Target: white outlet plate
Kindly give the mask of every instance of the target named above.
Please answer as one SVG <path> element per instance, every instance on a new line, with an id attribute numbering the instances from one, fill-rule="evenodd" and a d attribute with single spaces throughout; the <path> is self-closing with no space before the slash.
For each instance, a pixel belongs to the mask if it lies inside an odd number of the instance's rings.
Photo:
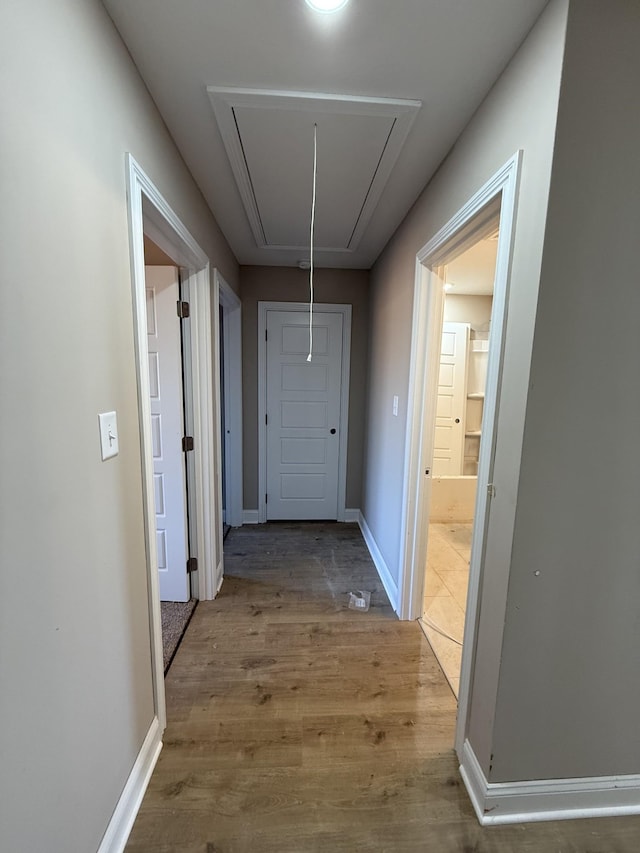
<path id="1" fill-rule="evenodd" d="M 119 451 L 117 422 L 116 411 L 105 413 L 98 414 L 99 421 L 100 437 L 102 456 L 102 461 L 117 455 Z"/>
<path id="2" fill-rule="evenodd" d="M 398 415 L 398 411 L 399 397 L 396 395 L 394 395 L 393 400 L 393 404 L 392 409 L 393 415 L 397 417 Z"/>

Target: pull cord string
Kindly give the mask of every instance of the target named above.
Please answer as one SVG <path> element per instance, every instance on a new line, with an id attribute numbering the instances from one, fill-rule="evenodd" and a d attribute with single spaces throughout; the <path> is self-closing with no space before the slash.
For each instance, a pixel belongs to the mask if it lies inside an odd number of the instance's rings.
<path id="1" fill-rule="evenodd" d="M 314 292 L 313 282 L 314 264 L 314 235 L 316 196 L 317 166 L 317 122 L 314 125 L 314 147 L 313 170 L 313 181 L 310 234 L 310 273 L 309 278 L 310 294 L 309 317 L 309 353 L 307 359 L 308 363 L 312 361 L 313 338 L 313 314 Z"/>

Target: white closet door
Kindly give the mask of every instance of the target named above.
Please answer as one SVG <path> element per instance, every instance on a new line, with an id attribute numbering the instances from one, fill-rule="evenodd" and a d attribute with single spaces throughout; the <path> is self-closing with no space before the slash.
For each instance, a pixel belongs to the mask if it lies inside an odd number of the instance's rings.
<path id="1" fill-rule="evenodd" d="M 182 447 L 183 429 L 182 370 L 180 335 L 180 323 L 176 308 L 179 295 L 178 270 L 173 267 L 145 267 L 147 306 L 147 321 L 154 472 L 154 493 L 156 517 L 156 537 L 161 601 L 187 601 L 191 595 L 186 567 L 188 552 L 186 509 L 186 478 Z"/>
<path id="2" fill-rule="evenodd" d="M 266 392 L 267 414 L 267 520 L 316 520 L 337 518 L 339 446 L 341 421 L 342 337 L 343 315 L 338 313 L 314 312 L 312 362 L 307 361 L 309 342 L 309 316 L 306 311 L 267 311 L 267 387 Z"/>
<path id="3" fill-rule="evenodd" d="M 465 428 L 466 384 L 468 344 L 470 329 L 469 324 L 445 322 L 443 326 L 439 371 L 433 465 L 433 476 L 457 476 L 462 474 Z"/>

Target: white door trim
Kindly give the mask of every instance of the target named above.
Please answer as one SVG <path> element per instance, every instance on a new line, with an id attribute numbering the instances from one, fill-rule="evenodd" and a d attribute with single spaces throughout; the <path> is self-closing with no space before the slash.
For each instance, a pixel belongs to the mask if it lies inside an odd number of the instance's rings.
<path id="1" fill-rule="evenodd" d="M 267 519 L 267 509 L 265 499 L 267 478 L 266 461 L 266 448 L 267 444 L 266 429 L 266 373 L 267 369 L 265 340 L 267 316 L 267 311 L 308 311 L 308 303 L 290 302 L 268 302 L 258 301 L 258 523 L 264 523 Z M 314 303 L 314 311 L 330 313 L 339 313 L 343 315 L 342 357 L 338 475 L 337 520 L 345 522 L 347 461 L 348 424 L 352 306 L 348 304 Z"/>
<path id="2" fill-rule="evenodd" d="M 195 536 L 192 540 L 199 567 L 193 595 L 201 599 L 214 598 L 217 588 L 216 530 L 220 504 L 216 501 L 215 488 L 218 472 L 214 463 L 216 442 L 219 438 L 219 420 L 217 430 L 213 415 L 214 382 L 220 383 L 212 374 L 212 340 L 208 259 L 184 225 L 131 155 L 127 153 L 126 158 L 133 300 L 133 311 L 140 428 L 144 523 L 145 531 L 155 712 L 162 731 L 166 724 L 166 716 L 159 591 L 156 546 L 148 359 L 146 353 L 146 312 L 144 238 L 145 232 L 186 271 L 189 284 L 191 312 L 191 377 L 185 377 L 185 395 L 190 395 L 195 449 Z"/>
<path id="3" fill-rule="evenodd" d="M 224 375 L 225 395 L 220 404 L 224 406 L 226 431 L 225 442 L 225 469 L 226 521 L 231 526 L 241 526 L 243 522 L 242 413 L 242 320 L 241 301 L 217 270 L 214 270 L 214 280 L 217 281 L 219 292 L 219 304 L 222 309 L 224 318 L 222 344 L 224 356 Z M 216 324 L 220 322 L 216 314 Z"/>
<path id="4" fill-rule="evenodd" d="M 462 245 L 482 224 L 482 216 L 501 195 L 499 236 L 496 264 L 491 333 L 493 343 L 490 347 L 483 424 L 483 435 L 478 474 L 478 490 L 470 564 L 469 587 L 462 659 L 456 739 L 456 748 L 461 758 L 468 727 L 469 695 L 473 672 L 479 609 L 479 593 L 486 523 L 488 517 L 487 484 L 491 482 L 495 446 L 496 412 L 498 407 L 509 279 L 511 266 L 517 196 L 522 152 L 517 152 L 417 254 L 416 264 L 407 428 L 399 585 L 399 614 L 401 619 L 416 619 L 421 613 L 426 555 L 426 533 L 423 522 L 428 516 L 431 478 L 425 475 L 433 445 L 432 426 L 435 422 L 435 395 L 427 392 L 435 379 L 434 368 L 439 351 L 442 323 L 443 292 L 437 271 L 454 247 Z M 496 614 L 496 631 L 502 631 L 504 620 Z M 496 691 L 499 660 L 495 660 L 495 685 Z"/>

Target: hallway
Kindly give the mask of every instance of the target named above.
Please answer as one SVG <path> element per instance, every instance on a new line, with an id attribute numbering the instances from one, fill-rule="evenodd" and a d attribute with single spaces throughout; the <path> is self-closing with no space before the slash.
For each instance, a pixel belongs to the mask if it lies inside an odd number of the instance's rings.
<path id="1" fill-rule="evenodd" d="M 396 620 L 356 525 L 327 523 L 274 523 L 231 530 L 225 544 L 225 579 L 219 599 L 198 606 L 166 679 L 168 718 L 164 746 L 127 846 L 128 853 L 210 853 L 340 851 L 421 851 L 494 853 L 556 851 L 636 851 L 639 819 L 563 822 L 480 829 L 459 776 L 453 748 L 456 701 L 417 623 Z M 347 609 L 348 592 L 358 589 L 373 591 L 368 614 Z"/>

